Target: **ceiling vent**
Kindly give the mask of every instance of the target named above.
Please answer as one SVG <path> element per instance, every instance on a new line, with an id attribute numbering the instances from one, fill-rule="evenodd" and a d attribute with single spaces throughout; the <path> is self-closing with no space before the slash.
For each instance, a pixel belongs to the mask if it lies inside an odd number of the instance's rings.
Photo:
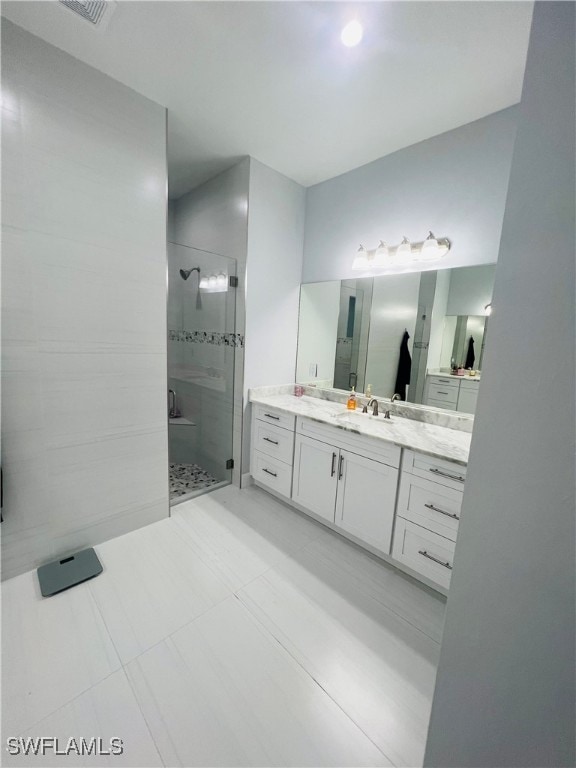
<path id="1" fill-rule="evenodd" d="M 60 3 L 88 22 L 95 26 L 100 25 L 105 15 L 107 10 L 112 3 L 106 2 L 106 0 L 60 0 Z"/>

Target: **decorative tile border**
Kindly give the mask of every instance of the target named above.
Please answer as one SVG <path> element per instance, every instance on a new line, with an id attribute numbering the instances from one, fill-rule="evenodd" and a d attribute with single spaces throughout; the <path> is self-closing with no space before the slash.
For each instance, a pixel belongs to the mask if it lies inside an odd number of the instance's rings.
<path id="1" fill-rule="evenodd" d="M 168 338 L 171 341 L 181 341 L 189 343 L 195 343 L 210 344 L 220 346 L 244 347 L 244 334 L 197 331 L 194 332 L 190 331 L 168 330 Z"/>

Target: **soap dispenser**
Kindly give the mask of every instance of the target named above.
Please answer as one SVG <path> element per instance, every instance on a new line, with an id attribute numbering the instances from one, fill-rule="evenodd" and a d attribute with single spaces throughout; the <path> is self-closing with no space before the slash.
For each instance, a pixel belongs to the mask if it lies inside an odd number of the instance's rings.
<path id="1" fill-rule="evenodd" d="M 355 410 L 356 408 L 356 398 L 355 389 L 353 386 L 347 402 L 347 409 L 351 410 Z"/>
<path id="2" fill-rule="evenodd" d="M 372 396 L 372 389 L 371 384 L 369 384 L 366 386 L 365 395 L 366 397 L 370 399 Z"/>

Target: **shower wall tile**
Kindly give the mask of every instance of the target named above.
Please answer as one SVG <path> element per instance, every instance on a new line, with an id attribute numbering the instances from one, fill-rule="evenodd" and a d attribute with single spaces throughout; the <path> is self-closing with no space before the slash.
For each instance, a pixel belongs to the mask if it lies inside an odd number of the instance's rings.
<path id="1" fill-rule="evenodd" d="M 168 515 L 166 392 L 166 198 L 165 109 L 3 19 L 2 32 L 3 135 L 2 208 L 3 279 L 2 284 L 2 388 L 4 499 L 2 531 L 3 578 L 10 577 L 81 547 L 90 546 Z"/>

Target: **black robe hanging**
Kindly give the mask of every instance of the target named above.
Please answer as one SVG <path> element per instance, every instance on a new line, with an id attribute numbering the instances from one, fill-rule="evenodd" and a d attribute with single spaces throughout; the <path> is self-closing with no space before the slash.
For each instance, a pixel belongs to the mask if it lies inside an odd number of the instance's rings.
<path id="1" fill-rule="evenodd" d="M 405 401 L 407 394 L 406 389 L 410 382 L 411 368 L 411 358 L 408 347 L 408 341 L 410 337 L 407 331 L 405 331 L 401 342 L 397 374 L 394 392 L 400 395 L 401 400 Z"/>
<path id="2" fill-rule="evenodd" d="M 464 366 L 465 369 L 472 369 L 474 366 L 475 359 L 474 344 L 474 340 L 472 335 L 469 340 L 468 349 L 466 358 Z"/>

